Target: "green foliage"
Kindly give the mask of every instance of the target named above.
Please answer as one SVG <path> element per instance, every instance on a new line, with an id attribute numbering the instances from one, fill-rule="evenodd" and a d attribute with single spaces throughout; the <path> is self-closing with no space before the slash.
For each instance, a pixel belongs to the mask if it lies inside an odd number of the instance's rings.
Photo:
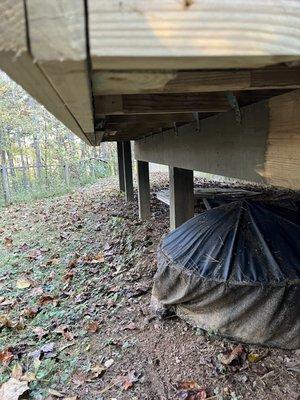
<path id="1" fill-rule="evenodd" d="M 78 138 L 44 108 L 33 99 L 19 86 L 8 78 L 5 74 L 0 72 L 0 166 L 4 165 L 7 172 L 7 179 L 0 175 L 0 206 L 5 204 L 5 194 L 9 198 L 7 202 L 26 202 L 45 197 L 51 197 L 64 194 L 73 189 L 85 185 L 93 183 L 102 177 L 116 174 L 116 164 L 115 149 L 113 144 L 105 143 L 99 148 L 89 146 Z M 5 178 L 7 182 L 5 192 L 3 182 Z"/>

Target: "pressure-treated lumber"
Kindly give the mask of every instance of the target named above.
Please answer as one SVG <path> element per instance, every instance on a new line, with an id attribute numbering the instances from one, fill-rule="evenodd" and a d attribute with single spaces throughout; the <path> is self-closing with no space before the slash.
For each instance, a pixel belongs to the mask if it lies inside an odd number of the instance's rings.
<path id="1" fill-rule="evenodd" d="M 172 230 L 176 228 L 194 216 L 194 197 L 193 174 L 192 170 L 183 169 L 169 166 L 169 176 L 170 198 L 170 229 Z"/>
<path id="2" fill-rule="evenodd" d="M 131 146 L 130 141 L 125 141 L 122 143 L 123 147 L 123 164 L 124 174 L 125 192 L 125 196 L 126 202 L 130 202 L 134 200 L 133 183 L 132 169 L 132 165 Z"/>
<path id="3" fill-rule="evenodd" d="M 140 220 L 145 220 L 149 219 L 151 215 L 150 208 L 150 193 L 149 170 L 149 163 L 141 161 L 137 161 L 137 167 L 138 189 L 138 196 L 139 212 L 139 216 Z"/>
<path id="4" fill-rule="evenodd" d="M 300 112 L 300 91 L 296 90 L 264 101 L 241 108 L 241 123 L 237 122 L 234 112 L 232 111 L 207 118 L 201 121 L 200 133 L 194 123 L 186 125 L 178 129 L 178 136 L 171 130 L 139 140 L 135 142 L 135 158 L 139 160 L 158 163 L 231 177 L 266 183 L 293 189 L 300 189 Z"/>
<path id="5" fill-rule="evenodd" d="M 266 1 L 222 0 L 170 0 L 166 1 L 156 0 L 147 1 L 135 0 L 120 1 L 116 0 L 89 0 L 90 45 L 93 69 L 117 70 L 132 69 L 157 69 L 250 68 L 299 59 L 300 51 L 300 3 L 295 0 L 272 0 Z"/>
<path id="6" fill-rule="evenodd" d="M 118 141 L 117 144 L 117 150 L 118 168 L 119 186 L 120 193 L 121 192 L 125 192 L 125 187 L 124 172 L 124 168 L 123 149 L 123 143 L 120 141 Z"/>
<path id="7" fill-rule="evenodd" d="M 42 70 L 77 121 L 83 131 L 89 133 L 94 131 L 91 88 L 89 80 L 89 74 L 87 60 L 86 28 L 85 23 L 85 8 L 83 0 L 54 0 L 43 2 L 39 0 L 27 0 L 27 17 L 29 32 L 29 39 L 31 52 L 34 58 Z"/>
<path id="8" fill-rule="evenodd" d="M 164 94 L 142 95 L 102 96 L 95 97 L 95 116 L 106 114 L 106 115 L 123 114 L 142 114 L 165 113 L 182 113 L 186 112 L 190 113 L 194 111 L 205 112 L 224 112 L 229 110 L 230 106 L 224 93 L 191 93 L 187 94 Z"/>
<path id="9" fill-rule="evenodd" d="M 34 61 L 27 46 L 26 16 L 24 10 L 24 4 L 22 0 L 5 0 L 0 3 L 0 68 L 4 71 L 14 80 L 18 83 L 31 95 L 42 104 L 56 117 L 61 121 L 78 136 L 89 143 L 83 131 L 51 83 L 40 68 Z"/>
<path id="10" fill-rule="evenodd" d="M 295 66 L 289 67 L 285 65 L 279 65 L 260 69 L 246 70 L 219 70 L 161 71 L 141 71 L 137 70 L 133 71 L 93 71 L 93 89 L 94 95 L 120 94 L 159 93 L 180 93 L 222 91 L 252 90 L 273 89 L 287 88 L 292 89 L 300 88 L 300 66 Z"/>

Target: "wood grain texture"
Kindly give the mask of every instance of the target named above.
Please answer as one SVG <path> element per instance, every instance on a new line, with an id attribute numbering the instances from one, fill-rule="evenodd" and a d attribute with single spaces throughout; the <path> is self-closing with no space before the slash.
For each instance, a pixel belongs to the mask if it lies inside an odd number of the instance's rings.
<path id="1" fill-rule="evenodd" d="M 261 69 L 245 70 L 212 70 L 166 71 L 93 71 L 93 91 L 95 95 L 118 94 L 161 93 L 179 93 L 200 92 L 223 91 L 252 90 L 290 88 L 300 88 L 300 67 L 274 66 Z"/>
<path id="2" fill-rule="evenodd" d="M 256 0 L 251 1 L 237 0 L 196 0 L 187 2 L 186 0 L 153 0 L 149 1 L 131 0 L 124 1 L 114 0 L 89 0 L 90 39 L 93 69 L 161 69 L 238 68 L 257 67 L 300 58 L 300 3 L 296 0 L 270 0 L 266 1 Z"/>
<path id="3" fill-rule="evenodd" d="M 229 110 L 230 106 L 224 94 L 222 93 L 208 93 L 200 94 L 191 93 L 187 94 L 171 94 L 133 95 L 111 96 L 95 96 L 95 115 L 134 114 L 172 113 L 182 113 L 186 112 L 190 113 L 194 111 L 205 112 L 224 112 Z"/>
<path id="4" fill-rule="evenodd" d="M 135 153 L 136 159 L 206 172 L 258 182 L 262 182 L 293 189 L 300 190 L 300 91 L 297 90 L 241 108 L 242 117 L 241 124 L 237 123 L 232 111 L 207 118 L 201 121 L 199 134 L 194 123 L 186 125 L 178 129 L 177 135 L 171 130 L 139 140 L 135 142 Z"/>
<path id="5" fill-rule="evenodd" d="M 79 137 L 88 143 L 90 143 L 72 115 L 66 107 L 62 100 L 43 72 L 34 61 L 27 47 L 26 28 L 26 19 L 24 9 L 24 5 L 22 0 L 9 0 L 0 2 L 0 68 L 4 71 L 15 81 L 19 84 L 32 96 L 43 105 L 57 118 Z"/>
<path id="6" fill-rule="evenodd" d="M 84 132 L 93 132 L 94 128 L 93 120 L 92 97 L 88 71 L 86 46 L 85 27 L 85 17 L 84 2 L 81 0 L 53 0 L 50 2 L 42 2 L 38 0 L 27 0 L 27 14 L 29 30 L 29 36 L 32 55 L 51 83 Z"/>

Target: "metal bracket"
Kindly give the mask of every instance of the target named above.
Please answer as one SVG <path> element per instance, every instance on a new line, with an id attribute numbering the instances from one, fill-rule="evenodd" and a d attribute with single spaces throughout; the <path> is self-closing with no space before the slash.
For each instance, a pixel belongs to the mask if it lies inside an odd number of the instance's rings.
<path id="1" fill-rule="evenodd" d="M 235 95 L 231 92 L 226 92 L 226 97 L 230 106 L 233 110 L 235 114 L 235 118 L 237 123 L 241 125 L 242 119 L 241 113 L 237 99 Z"/>

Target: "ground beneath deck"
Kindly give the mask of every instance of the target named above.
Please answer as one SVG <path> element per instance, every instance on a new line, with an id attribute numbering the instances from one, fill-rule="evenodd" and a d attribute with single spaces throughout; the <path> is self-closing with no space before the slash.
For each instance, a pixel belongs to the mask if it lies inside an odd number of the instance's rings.
<path id="1" fill-rule="evenodd" d="M 255 346 L 236 347 L 237 343 L 230 342 L 193 328 L 177 318 L 171 318 L 161 321 L 154 318 L 149 308 L 152 278 L 156 268 L 156 248 L 161 238 L 168 230 L 168 207 L 152 198 L 153 217 L 150 222 L 142 223 L 138 220 L 136 203 L 126 206 L 114 179 L 104 179 L 98 184 L 59 198 L 40 201 L 31 205 L 11 206 L 0 214 L 0 383 L 8 382 L 1 388 L 10 391 L 14 400 L 29 387 L 24 398 L 37 399 L 132 399 L 191 399 L 232 399 L 253 399 L 257 400 L 298 399 L 300 391 L 295 370 L 295 352 L 262 348 Z M 157 174 L 152 186 L 157 189 L 165 186 L 164 176 Z M 224 361 L 229 355 L 233 360 L 228 366 Z"/>

